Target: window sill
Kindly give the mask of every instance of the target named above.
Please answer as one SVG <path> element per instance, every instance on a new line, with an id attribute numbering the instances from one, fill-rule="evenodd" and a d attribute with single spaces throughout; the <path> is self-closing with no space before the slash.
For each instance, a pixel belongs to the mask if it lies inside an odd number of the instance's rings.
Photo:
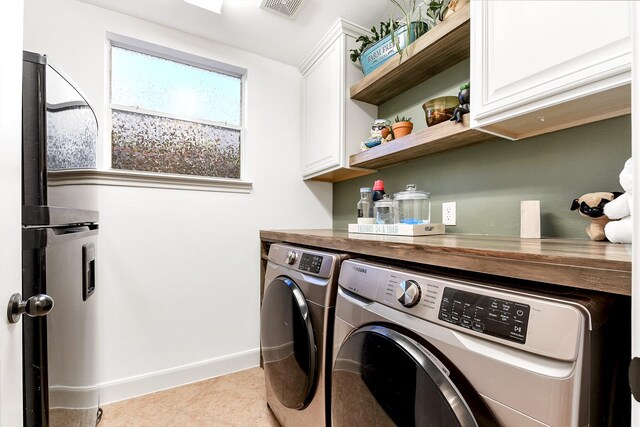
<path id="1" fill-rule="evenodd" d="M 48 173 L 48 185 L 52 187 L 74 185 L 97 185 L 131 187 L 154 188 L 181 190 L 219 192 L 238 193 L 249 194 L 253 186 L 251 182 L 230 179 L 171 174 L 167 174 L 131 171 L 109 170 L 77 169 L 79 170 L 52 171 Z"/>

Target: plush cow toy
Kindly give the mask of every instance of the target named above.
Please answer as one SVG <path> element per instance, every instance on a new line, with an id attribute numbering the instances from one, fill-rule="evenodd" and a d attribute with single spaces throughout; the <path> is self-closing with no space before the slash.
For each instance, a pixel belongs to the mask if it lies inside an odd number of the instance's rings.
<path id="1" fill-rule="evenodd" d="M 632 217 L 632 208 L 633 196 L 632 192 L 633 176 L 633 166 L 632 157 L 626 161 L 624 168 L 619 176 L 620 182 L 625 192 L 604 206 L 604 213 L 611 221 L 605 225 L 604 232 L 608 240 L 615 243 L 631 243 L 633 226 Z"/>

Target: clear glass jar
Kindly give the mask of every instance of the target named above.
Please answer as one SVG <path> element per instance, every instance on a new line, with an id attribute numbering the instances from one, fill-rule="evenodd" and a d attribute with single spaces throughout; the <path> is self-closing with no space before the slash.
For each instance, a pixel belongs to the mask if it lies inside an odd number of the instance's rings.
<path id="1" fill-rule="evenodd" d="M 397 202 L 391 199 L 389 195 L 385 194 L 381 200 L 375 202 L 375 224 L 397 224 Z"/>
<path id="2" fill-rule="evenodd" d="M 372 191 L 370 187 L 364 187 L 360 189 L 361 197 L 357 204 L 357 209 L 358 223 L 373 223 L 373 205 L 372 201 L 371 196 Z"/>
<path id="3" fill-rule="evenodd" d="M 398 205 L 398 222 L 406 224 L 429 224 L 430 220 L 431 206 L 430 193 L 417 190 L 415 184 L 408 184 L 405 191 L 393 194 Z"/>

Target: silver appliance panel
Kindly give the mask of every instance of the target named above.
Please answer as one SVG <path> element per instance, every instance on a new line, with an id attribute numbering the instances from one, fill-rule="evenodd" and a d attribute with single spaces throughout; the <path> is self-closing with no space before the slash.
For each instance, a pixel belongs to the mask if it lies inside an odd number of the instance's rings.
<path id="1" fill-rule="evenodd" d="M 270 248 L 268 257 L 269 261 L 295 271 L 308 275 L 326 278 L 330 278 L 336 269 L 336 265 L 339 259 L 338 255 L 334 254 L 285 245 L 279 244 L 273 244 Z"/>
<path id="2" fill-rule="evenodd" d="M 348 257 L 343 254 L 335 254 L 280 244 L 272 244 L 269 251 L 264 281 L 264 298 L 261 314 L 261 348 L 265 364 L 265 381 L 267 402 L 282 426 L 320 425 L 324 426 L 330 424 L 329 401 L 332 356 L 333 326 L 337 288 L 337 276 L 341 260 Z M 288 348 L 290 354 L 296 353 L 294 339 L 301 339 L 300 334 L 296 335 L 292 329 L 293 323 L 286 325 L 271 312 L 280 308 L 276 305 L 265 308 L 268 303 L 267 295 L 273 296 L 275 290 L 282 287 L 282 281 L 292 282 L 302 293 L 306 302 L 305 310 L 312 324 L 317 355 L 317 368 L 315 386 L 312 390 L 310 400 L 304 408 L 294 409 L 283 404 L 278 396 L 287 381 L 299 382 L 300 378 L 293 379 L 285 378 L 285 373 L 274 373 L 275 369 L 271 369 L 272 376 L 266 366 L 274 351 L 285 352 Z M 290 335 L 290 340 L 277 338 L 272 340 L 273 334 Z M 271 341 L 285 343 L 279 348 L 273 348 Z M 285 301 L 280 299 L 283 305 L 282 309 L 286 311 L 286 304 L 291 304 L 290 300 Z M 305 346 L 307 342 L 297 342 L 298 346 Z M 294 370 L 287 370 L 292 376 Z"/>
<path id="3" fill-rule="evenodd" d="M 576 360 L 580 347 L 579 337 L 588 326 L 588 313 L 580 307 L 541 298 L 535 298 L 513 291 L 508 292 L 489 287 L 453 279 L 407 271 L 358 260 L 348 260 L 343 263 L 339 278 L 340 286 L 355 294 L 416 317 L 471 335 L 529 352 L 559 360 L 570 361 Z M 398 300 L 399 288 L 409 280 L 418 287 L 418 301 L 412 307 L 406 307 Z M 489 323 L 500 326 L 490 331 Z"/>

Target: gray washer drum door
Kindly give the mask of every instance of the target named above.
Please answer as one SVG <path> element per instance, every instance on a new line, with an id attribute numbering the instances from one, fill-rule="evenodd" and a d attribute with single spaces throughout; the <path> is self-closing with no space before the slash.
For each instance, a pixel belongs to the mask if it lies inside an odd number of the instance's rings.
<path id="1" fill-rule="evenodd" d="M 287 277 L 280 276 L 270 283 L 265 291 L 261 313 L 261 339 L 265 376 L 268 377 L 273 391 L 282 405 L 292 409 L 304 409 L 312 399 L 317 377 L 317 345 L 310 312 L 303 294 L 294 281 Z"/>
<path id="2" fill-rule="evenodd" d="M 343 342 L 336 358 L 332 379 L 332 422 L 334 427 L 347 426 L 396 426 L 469 427 L 498 425 L 491 414 L 482 413 L 477 420 L 460 392 L 450 379 L 448 370 L 431 352 L 414 340 L 390 328 L 375 325 L 359 328 Z M 474 400 L 480 401 L 480 396 L 475 393 Z"/>

